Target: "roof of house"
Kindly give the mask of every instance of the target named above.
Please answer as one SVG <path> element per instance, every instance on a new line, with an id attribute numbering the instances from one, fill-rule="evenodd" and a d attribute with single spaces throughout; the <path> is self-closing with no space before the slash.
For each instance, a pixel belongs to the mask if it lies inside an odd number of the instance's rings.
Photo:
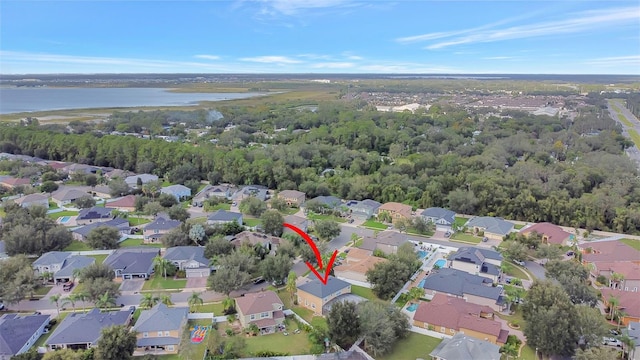
<path id="1" fill-rule="evenodd" d="M 84 209 L 80 211 L 75 221 L 82 220 L 91 220 L 104 219 L 113 218 L 112 213 L 115 208 L 99 207 L 95 207 Z"/>
<path id="2" fill-rule="evenodd" d="M 58 326 L 46 341 L 46 345 L 55 344 L 69 344 L 88 343 L 95 344 L 100 337 L 102 329 L 110 326 L 119 325 L 125 325 L 130 317 L 129 311 L 101 312 L 99 308 L 95 308 L 86 313 L 70 313 Z"/>
<path id="3" fill-rule="evenodd" d="M 474 263 L 480 265 L 485 262 L 485 259 L 489 259 L 501 261 L 503 260 L 503 256 L 499 252 L 489 249 L 478 248 L 472 247 L 461 247 L 453 254 L 449 258 L 450 260 L 454 260 Z"/>
<path id="4" fill-rule="evenodd" d="M 159 249 L 137 248 L 124 248 L 116 250 L 105 259 L 103 263 L 115 270 L 120 269 L 126 274 L 135 274 L 148 273 L 153 268 L 153 258 L 159 255 Z"/>
<path id="5" fill-rule="evenodd" d="M 267 196 L 268 189 L 266 187 L 258 185 L 249 185 L 244 187 L 235 193 L 233 194 L 232 198 L 237 199 L 242 198 L 248 196 L 252 196 L 264 201 L 266 200 Z"/>
<path id="6" fill-rule="evenodd" d="M 129 185 L 137 185 L 138 177 L 142 181 L 140 182 L 145 183 L 158 180 L 158 176 L 150 174 L 139 174 L 135 175 L 129 176 L 125 178 L 125 182 Z"/>
<path id="7" fill-rule="evenodd" d="M 227 222 L 237 221 L 239 224 L 241 217 L 242 219 L 242 214 L 237 212 L 235 212 L 227 211 L 223 209 L 220 209 L 215 212 L 211 214 L 207 217 L 207 220 L 212 221 L 223 221 Z"/>
<path id="8" fill-rule="evenodd" d="M 31 265 L 38 266 L 47 266 L 49 265 L 63 263 L 65 259 L 71 256 L 71 252 L 52 251 L 46 253 L 42 255 L 36 260 Z"/>
<path id="9" fill-rule="evenodd" d="M 380 211 L 386 211 L 397 212 L 406 217 L 409 218 L 412 216 L 412 207 L 409 205 L 404 204 L 395 202 L 388 202 L 383 204 L 377 209 Z"/>
<path id="10" fill-rule="evenodd" d="M 16 355 L 29 340 L 43 325 L 49 321 L 50 317 L 49 315 L 31 315 L 21 316 L 17 314 L 5 314 L 0 317 L 0 355 Z"/>
<path id="11" fill-rule="evenodd" d="M 12 186 L 27 185 L 31 184 L 30 183 L 30 179 L 26 178 L 20 178 L 8 177 L 0 181 L 4 184 Z"/>
<path id="12" fill-rule="evenodd" d="M 444 219 L 449 222 L 453 224 L 455 220 L 455 212 L 450 210 L 438 207 L 432 207 L 426 209 L 420 214 L 425 217 L 431 217 L 439 219 Z"/>
<path id="13" fill-rule="evenodd" d="M 127 195 L 125 196 L 106 203 L 106 206 L 115 207 L 135 207 L 136 196 L 134 195 Z"/>
<path id="14" fill-rule="evenodd" d="M 596 270 L 601 271 L 606 271 L 618 273 L 623 275 L 625 280 L 640 280 L 640 264 L 635 263 L 631 261 L 605 262 L 603 261 L 593 261 Z"/>
<path id="15" fill-rule="evenodd" d="M 73 229 L 71 232 L 79 234 L 85 237 L 89 235 L 89 234 L 94 228 L 101 227 L 111 227 L 116 228 L 119 230 L 125 229 L 129 229 L 129 223 L 127 219 L 117 217 L 105 222 L 99 222 L 88 224 L 84 226 L 77 228 Z"/>
<path id="16" fill-rule="evenodd" d="M 357 351 L 353 350 L 345 351 L 330 353 L 325 353 L 317 356 L 315 360 L 366 360 L 369 358 Z"/>
<path id="17" fill-rule="evenodd" d="M 346 206 L 351 207 L 366 207 L 374 211 L 378 209 L 382 204 L 374 200 L 369 199 L 365 199 L 360 201 L 354 200 L 350 200 L 346 202 Z"/>
<path id="18" fill-rule="evenodd" d="M 393 246 L 400 246 L 405 243 L 409 241 L 405 235 L 392 231 L 385 231 L 380 233 L 375 237 L 368 236 L 364 237 L 362 245 L 359 248 L 372 251 L 376 250 L 377 244 L 381 244 Z"/>
<path id="19" fill-rule="evenodd" d="M 131 173 L 130 171 L 119 169 L 115 169 L 105 173 L 104 175 L 109 178 L 119 177 L 120 178 L 124 178 L 130 175 Z"/>
<path id="20" fill-rule="evenodd" d="M 486 298 L 498 301 L 502 292 L 502 288 L 484 285 L 493 283 L 490 279 L 477 275 L 473 275 L 460 270 L 449 268 L 444 268 L 433 271 L 425 278 L 423 288 L 460 296 L 467 294 Z"/>
<path id="21" fill-rule="evenodd" d="M 253 293 L 249 293 L 235 299 L 239 310 L 245 315 L 255 314 L 265 312 L 270 312 L 278 310 L 278 306 L 281 309 L 285 307 L 282 301 L 274 291 L 263 291 L 263 292 Z"/>
<path id="22" fill-rule="evenodd" d="M 293 215 L 288 215 L 284 217 L 284 222 L 287 223 L 291 224 L 295 226 L 304 226 L 308 221 L 307 219 L 299 216 Z"/>
<path id="23" fill-rule="evenodd" d="M 342 200 L 334 196 L 318 196 L 310 200 L 311 201 L 317 202 L 321 204 L 323 204 L 330 208 L 334 208 L 341 205 L 342 204 Z"/>
<path id="24" fill-rule="evenodd" d="M 161 188 L 161 193 L 178 194 L 183 193 L 187 193 L 191 194 L 191 189 L 183 185 L 177 184 L 176 185 L 172 185 L 165 187 Z"/>
<path id="25" fill-rule="evenodd" d="M 248 231 L 244 231 L 235 235 L 235 236 L 231 242 L 234 246 L 240 246 L 245 243 L 252 245 L 261 244 L 265 244 L 269 243 L 274 244 L 280 244 L 281 238 L 269 235 Z"/>
<path id="26" fill-rule="evenodd" d="M 62 268 L 54 274 L 54 278 L 72 278 L 74 275 L 74 270 L 78 269 L 82 269 L 94 263 L 95 263 L 96 259 L 92 257 L 79 255 L 73 255 L 64 260 L 64 264 Z"/>
<path id="27" fill-rule="evenodd" d="M 460 359 L 475 360 L 501 360 L 500 346 L 491 343 L 486 341 L 467 336 L 461 333 L 457 333 L 450 339 L 443 339 L 441 343 L 429 354 L 430 356 L 445 360 L 456 360 Z"/>
<path id="28" fill-rule="evenodd" d="M 502 235 L 506 235 L 514 228 L 514 224 L 497 217 L 474 217 L 468 220 L 466 224 L 467 227 L 477 227 L 485 229 L 486 232 Z"/>
<path id="29" fill-rule="evenodd" d="M 133 330 L 141 332 L 161 331 L 178 330 L 181 326 L 189 311 L 188 307 L 168 307 L 164 304 L 160 303 L 150 309 L 141 311 L 140 315 L 133 329 Z"/>
<path id="30" fill-rule="evenodd" d="M 177 220 L 172 220 L 167 217 L 162 216 L 158 215 L 154 221 L 146 225 L 144 228 L 145 231 L 160 230 L 170 230 L 175 228 L 181 225 L 181 222 Z"/>
<path id="31" fill-rule="evenodd" d="M 319 279 L 314 277 L 314 279 L 306 283 L 297 286 L 298 290 L 306 292 L 314 296 L 322 299 L 340 290 L 350 286 L 350 283 L 339 279 L 329 275 L 328 280 L 326 285 L 322 283 Z"/>
<path id="32" fill-rule="evenodd" d="M 61 189 L 57 191 L 52 194 L 52 198 L 59 201 L 72 201 L 81 198 L 85 196 L 89 196 L 89 194 L 83 191 L 78 190 L 73 188 L 64 188 L 66 189 Z"/>
<path id="33" fill-rule="evenodd" d="M 493 314 L 494 310 L 489 307 L 467 302 L 466 300 L 439 293 L 432 298 L 431 302 L 421 302 L 418 307 L 414 316 L 414 320 L 430 324 L 436 326 L 443 326 L 450 329 L 456 329 L 465 328 L 487 334 L 499 336 L 501 329 L 501 323 L 490 319 L 480 318 L 480 314 Z M 481 319 L 474 322 L 474 318 Z"/>
<path id="34" fill-rule="evenodd" d="M 196 261 L 205 266 L 208 266 L 210 262 L 204 255 L 204 248 L 197 246 L 175 246 L 167 249 L 163 257 L 164 259 L 172 261 L 181 261 L 192 260 Z"/>
<path id="35" fill-rule="evenodd" d="M 583 261 L 589 262 L 598 261 L 638 261 L 640 258 L 640 251 L 618 240 L 614 241 L 602 241 L 585 243 L 578 245 L 581 249 L 585 249 L 592 248 L 592 253 L 583 253 Z"/>
<path id="36" fill-rule="evenodd" d="M 23 196 L 19 198 L 14 200 L 15 203 L 19 205 L 23 205 L 22 204 L 34 202 L 48 200 L 48 196 L 44 194 L 28 194 L 30 195 Z"/>
<path id="37" fill-rule="evenodd" d="M 295 190 L 283 190 L 278 193 L 278 197 L 289 198 L 297 198 L 306 196 L 307 195 L 303 192 L 302 192 Z"/>
<path id="38" fill-rule="evenodd" d="M 545 235 L 547 238 L 547 242 L 551 244 L 561 244 L 572 235 L 568 232 L 564 231 L 561 227 L 547 222 L 539 223 L 521 230 L 520 233 L 525 235 L 534 232 Z"/>
<path id="39" fill-rule="evenodd" d="M 352 252 L 356 249 L 351 249 L 351 250 L 347 256 L 347 262 L 334 268 L 335 272 L 339 272 L 346 271 L 364 274 L 369 270 L 373 268 L 376 264 L 388 261 L 387 259 L 378 257 L 370 256 L 357 260 L 349 260 L 349 255 L 350 257 Z M 369 252 L 365 250 L 357 249 L 363 252 Z"/>
<path id="40" fill-rule="evenodd" d="M 619 308 L 625 312 L 627 316 L 634 317 L 640 317 L 640 297 L 637 292 L 626 291 L 622 291 L 617 289 L 606 288 L 602 288 L 601 291 L 603 299 L 607 301 L 612 296 L 618 299 L 619 303 Z"/>

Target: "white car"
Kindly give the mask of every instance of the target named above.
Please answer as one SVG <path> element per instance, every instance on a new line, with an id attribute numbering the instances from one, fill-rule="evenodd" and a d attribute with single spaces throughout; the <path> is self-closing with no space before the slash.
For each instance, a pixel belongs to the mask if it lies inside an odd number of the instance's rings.
<path id="1" fill-rule="evenodd" d="M 606 345 L 611 346 L 622 347 L 622 344 L 620 340 L 613 338 L 603 338 L 603 344 Z"/>
<path id="2" fill-rule="evenodd" d="M 520 266 L 525 266 L 525 262 L 524 261 L 514 260 L 513 262 Z"/>

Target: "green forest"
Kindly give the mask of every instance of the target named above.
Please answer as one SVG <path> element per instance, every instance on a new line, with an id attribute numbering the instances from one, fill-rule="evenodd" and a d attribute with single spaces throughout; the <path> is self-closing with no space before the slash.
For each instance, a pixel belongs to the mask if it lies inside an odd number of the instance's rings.
<path id="1" fill-rule="evenodd" d="M 228 105 L 216 108 L 223 118 L 213 117 L 206 110 L 184 111 L 116 112 L 107 122 L 95 124 L 38 125 L 37 121 L 0 127 L 0 151 L 49 159 L 111 167 L 188 180 L 208 180 L 213 183 L 258 184 L 277 189 L 299 189 L 310 198 L 320 195 L 334 195 L 344 199 L 374 199 L 381 202 L 398 201 L 420 208 L 439 206 L 449 208 L 459 213 L 494 216 L 532 222 L 546 221 L 566 226 L 640 234 L 640 182 L 637 168 L 622 152 L 632 144 L 605 112 L 603 99 L 592 98 L 590 106 L 582 107 L 576 119 L 531 115 L 522 111 L 505 110 L 496 115 L 476 114 L 447 104 L 435 104 L 427 111 L 383 113 L 361 102 L 335 101 L 320 102 L 314 110 L 288 104 L 264 104 L 257 106 Z M 108 134 L 115 130 L 148 133 L 152 139 Z M 177 136 L 182 141 L 170 142 L 152 137 L 160 134 Z M 235 126 L 231 131 L 223 131 L 230 123 Z M 207 130 L 199 137 L 194 129 Z"/>

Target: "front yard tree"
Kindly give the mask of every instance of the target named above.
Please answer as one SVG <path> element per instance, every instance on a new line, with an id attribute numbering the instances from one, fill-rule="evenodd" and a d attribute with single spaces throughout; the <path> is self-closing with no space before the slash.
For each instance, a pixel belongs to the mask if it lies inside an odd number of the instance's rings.
<path id="1" fill-rule="evenodd" d="M 74 204 L 79 208 L 83 209 L 90 208 L 96 205 L 96 201 L 92 196 L 88 195 L 79 198 L 74 201 Z"/>
<path id="2" fill-rule="evenodd" d="M 281 236 L 283 232 L 283 227 L 284 219 L 282 215 L 278 211 L 274 210 L 267 210 L 260 217 L 262 224 L 263 229 L 265 233 L 270 234 L 274 236 Z"/>
<path id="3" fill-rule="evenodd" d="M 39 284 L 35 276 L 29 260 L 25 255 L 16 255 L 0 262 L 0 297 L 6 304 L 15 304 L 31 294 Z"/>
<path id="4" fill-rule="evenodd" d="M 168 260 L 163 258 L 159 255 L 153 259 L 153 266 L 156 273 L 162 274 L 165 279 L 167 278 L 167 274 L 170 268 L 170 267 L 175 266 Z"/>
<path id="5" fill-rule="evenodd" d="M 90 231 L 87 237 L 87 241 L 88 245 L 95 249 L 105 250 L 106 249 L 114 249 L 118 248 L 119 244 L 118 242 L 121 236 L 120 232 L 116 228 L 104 226 L 98 226 Z"/>
<path id="6" fill-rule="evenodd" d="M 123 196 L 129 193 L 130 189 L 129 187 L 123 179 L 119 178 L 114 178 L 116 179 L 111 180 L 108 186 L 109 186 L 109 192 L 112 197 L 118 197 Z"/>
<path id="7" fill-rule="evenodd" d="M 244 199 L 240 203 L 239 208 L 242 213 L 250 215 L 257 217 L 261 216 L 264 211 L 266 211 L 266 203 L 255 197 L 249 197 Z"/>
<path id="8" fill-rule="evenodd" d="M 162 236 L 160 240 L 164 246 L 168 248 L 172 247 L 181 246 L 186 246 L 191 245 L 191 240 L 189 236 L 179 227 L 174 229 L 173 229 L 168 232 Z"/>
<path id="9" fill-rule="evenodd" d="M 527 258 L 527 247 L 523 244 L 519 242 L 515 241 L 507 241 L 505 249 L 503 251 L 503 255 L 508 259 L 512 261 L 525 261 Z"/>
<path id="10" fill-rule="evenodd" d="M 287 207 L 287 204 L 285 200 L 281 198 L 276 197 L 270 200 L 271 209 L 272 209 L 280 211 L 284 211 Z"/>
<path id="11" fill-rule="evenodd" d="M 329 338 L 343 349 L 349 349 L 353 345 L 360 335 L 360 324 L 355 302 L 344 301 L 342 302 L 337 302 L 332 306 L 330 311 L 327 315 L 327 321 L 329 333 Z"/>
<path id="12" fill-rule="evenodd" d="M 85 178 L 85 185 L 92 187 L 95 187 L 98 183 L 98 179 L 96 175 L 94 174 L 88 174 Z"/>
<path id="13" fill-rule="evenodd" d="M 543 245 L 537 248 L 536 255 L 538 258 L 550 261 L 557 260 L 561 259 L 563 254 L 562 250 L 559 246 L 555 245 Z"/>
<path id="14" fill-rule="evenodd" d="M 336 221 L 332 220 L 319 220 L 315 222 L 314 228 L 318 238 L 324 241 L 329 241 L 341 234 L 341 227 Z"/>
<path id="15" fill-rule="evenodd" d="M 55 182 L 51 181 L 44 181 L 40 187 L 40 189 L 41 191 L 47 193 L 51 193 L 57 190 L 59 186 Z"/>
<path id="16" fill-rule="evenodd" d="M 130 332 L 125 326 L 119 325 L 104 328 L 101 333 L 101 336 L 97 343 L 97 347 L 94 354 L 95 360 L 127 360 L 132 359 L 134 350 L 135 350 L 137 341 L 135 332 Z"/>
<path id="17" fill-rule="evenodd" d="M 375 264 L 374 267 L 366 272 L 367 279 L 373 286 L 372 290 L 379 298 L 385 300 L 389 299 L 400 290 L 406 281 L 406 274 L 411 271 L 406 264 L 398 261 L 388 261 Z"/>
<path id="18" fill-rule="evenodd" d="M 607 322 L 598 309 L 585 306 L 575 306 L 576 312 L 576 316 L 573 323 L 578 340 L 578 343 L 581 348 L 593 347 L 600 346 L 601 341 L 608 333 L 609 328 Z"/>
<path id="19" fill-rule="evenodd" d="M 171 207 L 167 210 L 167 213 L 172 220 L 176 220 L 180 221 L 184 223 L 190 216 L 187 210 L 180 205 L 178 204 Z"/>
<path id="20" fill-rule="evenodd" d="M 203 300 L 201 296 L 201 293 L 193 291 L 187 301 L 189 306 L 193 309 L 197 309 L 199 306 L 203 305 Z"/>
<path id="21" fill-rule="evenodd" d="M 218 262 L 218 270 L 208 278 L 208 286 L 215 291 L 228 295 L 233 291 L 239 289 L 249 283 L 255 270 L 255 259 L 252 254 L 235 251 L 228 255 L 221 258 Z"/>
<path id="22" fill-rule="evenodd" d="M 204 227 L 200 224 L 195 224 L 190 228 L 189 233 L 189 237 L 196 245 L 200 245 L 206 235 Z"/>
<path id="23" fill-rule="evenodd" d="M 260 270 L 262 277 L 270 283 L 275 281 L 279 283 L 283 282 L 287 277 L 293 265 L 292 259 L 285 255 L 278 255 L 274 256 L 269 256 L 264 259 L 260 264 Z"/>
<path id="24" fill-rule="evenodd" d="M 142 295 L 142 296 L 139 304 L 140 308 L 147 309 L 151 308 L 155 305 L 160 301 L 159 297 L 152 293 L 147 292 L 143 294 Z"/>

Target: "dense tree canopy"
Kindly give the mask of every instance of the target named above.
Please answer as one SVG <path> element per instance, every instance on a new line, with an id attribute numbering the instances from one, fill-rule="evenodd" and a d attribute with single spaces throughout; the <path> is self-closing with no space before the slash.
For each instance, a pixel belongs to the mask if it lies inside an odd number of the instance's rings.
<path id="1" fill-rule="evenodd" d="M 3 225 L 0 231 L 1 239 L 5 241 L 6 252 L 10 255 L 21 254 L 29 254 L 40 255 L 49 251 L 59 251 L 63 249 L 71 243 L 72 239 L 71 233 L 63 226 L 57 225 L 53 219 L 47 217 L 45 208 L 40 206 L 33 206 L 29 208 L 23 208 L 13 203 L 9 203 L 3 207 L 6 214 L 3 220 Z"/>

